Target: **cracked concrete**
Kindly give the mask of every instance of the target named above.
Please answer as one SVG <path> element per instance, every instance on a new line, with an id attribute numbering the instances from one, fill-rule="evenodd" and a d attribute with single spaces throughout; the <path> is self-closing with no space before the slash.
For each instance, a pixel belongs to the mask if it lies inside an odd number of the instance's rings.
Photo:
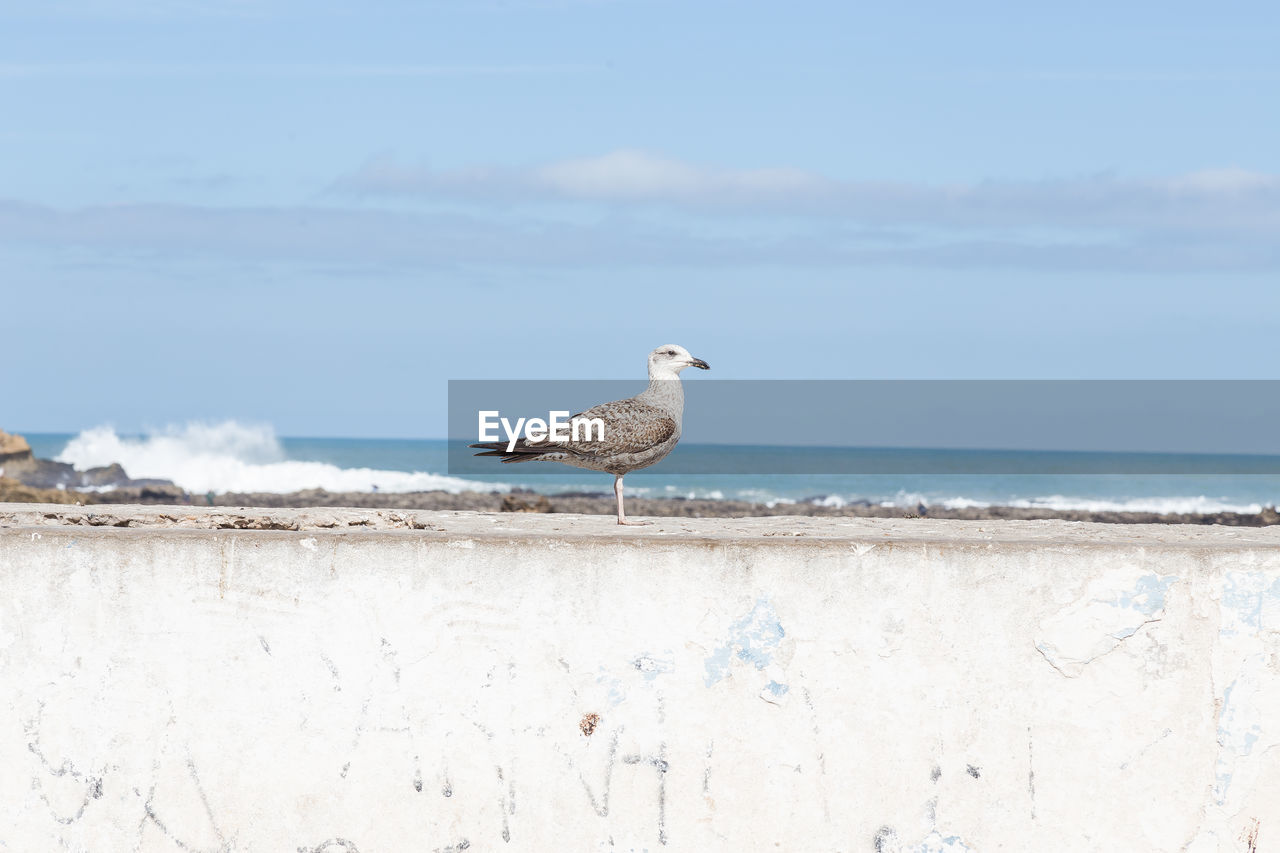
<path id="1" fill-rule="evenodd" d="M 618 530 L 608 519 L 579 516 L 332 510 L 0 506 L 0 673 L 0 850 L 256 851 L 674 849 L 930 851 L 1008 849 L 1256 850 L 1275 844 L 1280 729 L 1269 710 L 1280 706 L 1280 529 L 881 519 L 663 519 L 651 527 Z"/>

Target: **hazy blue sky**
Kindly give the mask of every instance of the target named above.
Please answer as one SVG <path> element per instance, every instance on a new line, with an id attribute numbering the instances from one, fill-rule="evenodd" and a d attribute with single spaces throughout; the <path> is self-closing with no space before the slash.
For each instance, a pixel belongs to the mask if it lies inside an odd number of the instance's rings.
<path id="1" fill-rule="evenodd" d="M 712 363 L 717 378 L 1276 378 L 1280 301 L 1280 8 L 1272 3 L 885 4 L 533 0 L 339 3 L 319 0 L 48 0 L 0 8 L 0 429 L 67 432 L 106 422 L 126 431 L 203 417 L 272 422 L 282 435 L 441 436 L 447 378 L 641 376 L 648 349 L 676 341 Z"/>

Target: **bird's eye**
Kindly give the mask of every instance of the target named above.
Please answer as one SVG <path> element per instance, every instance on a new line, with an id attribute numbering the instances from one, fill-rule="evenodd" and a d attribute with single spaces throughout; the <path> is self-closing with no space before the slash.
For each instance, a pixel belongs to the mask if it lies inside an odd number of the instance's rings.
<path id="1" fill-rule="evenodd" d="M 676 355 L 675 351 L 673 350 L 667 350 L 665 354 L 673 356 Z"/>

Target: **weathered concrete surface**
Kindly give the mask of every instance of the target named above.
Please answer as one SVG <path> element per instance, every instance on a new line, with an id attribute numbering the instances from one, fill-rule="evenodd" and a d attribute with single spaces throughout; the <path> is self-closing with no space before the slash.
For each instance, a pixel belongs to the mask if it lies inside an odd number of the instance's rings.
<path id="1" fill-rule="evenodd" d="M 781 518 L 736 520 L 663 519 L 650 528 L 617 529 L 609 518 L 335 510 L 251 510 L 4 505 L 0 520 L 0 851 L 158 851 L 657 850 L 922 851 L 952 850 L 1266 850 L 1280 840 L 1280 763 L 1270 751 L 1280 738 L 1280 529 L 1104 526 L 1073 523 Z"/>

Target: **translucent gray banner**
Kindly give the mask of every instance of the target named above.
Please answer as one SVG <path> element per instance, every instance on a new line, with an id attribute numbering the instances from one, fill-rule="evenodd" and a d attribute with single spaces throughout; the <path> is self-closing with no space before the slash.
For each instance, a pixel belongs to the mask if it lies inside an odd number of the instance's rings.
<path id="1" fill-rule="evenodd" d="M 665 473 L 713 474 L 1280 474 L 1280 380 L 1034 380 L 715 380 L 694 375 L 683 382 L 685 401 L 680 445 L 650 470 Z M 645 382 L 602 380 L 450 380 L 448 473 L 455 475 L 498 474 L 505 468 L 500 458 L 475 456 L 482 412 L 497 413 L 513 427 L 521 418 L 548 421 L 555 412 L 576 414 L 602 402 L 629 398 L 645 390 Z M 565 472 L 559 464 L 521 463 L 520 475 Z M 491 414 L 488 438 L 507 440 L 508 434 Z"/>

